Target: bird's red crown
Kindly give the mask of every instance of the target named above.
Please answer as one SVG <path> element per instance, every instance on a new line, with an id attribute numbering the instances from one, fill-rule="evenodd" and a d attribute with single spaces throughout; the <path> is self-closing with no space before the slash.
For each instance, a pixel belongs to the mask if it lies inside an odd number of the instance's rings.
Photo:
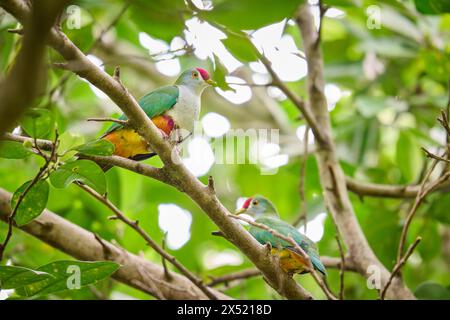
<path id="1" fill-rule="evenodd" d="M 207 81 L 206 80 L 210 79 L 210 76 L 208 72 L 204 69 L 200 68 L 196 68 L 199 72 L 201 75 L 203 79 L 203 80 Z"/>
<path id="2" fill-rule="evenodd" d="M 249 206 L 252 200 L 252 198 L 248 198 L 244 203 L 242 207 L 244 209 L 248 209 Z"/>

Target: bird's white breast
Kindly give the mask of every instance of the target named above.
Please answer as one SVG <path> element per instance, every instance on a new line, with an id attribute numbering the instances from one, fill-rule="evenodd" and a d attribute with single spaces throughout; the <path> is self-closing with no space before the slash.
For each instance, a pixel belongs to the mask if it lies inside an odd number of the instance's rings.
<path id="1" fill-rule="evenodd" d="M 194 126 L 194 122 L 198 120 L 199 115 L 200 111 L 200 96 L 194 92 L 194 91 L 183 85 L 179 85 L 179 95 L 178 100 L 174 107 L 167 111 L 167 115 L 169 115 L 174 121 L 176 126 L 182 129 L 187 130 L 190 132 L 193 132 Z"/>

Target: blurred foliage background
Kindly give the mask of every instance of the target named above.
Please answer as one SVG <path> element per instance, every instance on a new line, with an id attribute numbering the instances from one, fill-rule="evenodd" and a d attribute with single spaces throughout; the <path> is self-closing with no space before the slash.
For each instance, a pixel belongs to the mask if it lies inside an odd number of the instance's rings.
<path id="1" fill-rule="evenodd" d="M 194 16 L 183 0 L 75 1 L 75 17 L 70 15 L 62 24 L 63 32 L 95 62 L 111 73 L 120 64 L 123 82 L 136 98 L 159 86 L 172 83 L 180 71 L 193 66 L 203 67 L 211 71 L 221 88 L 207 90 L 203 96 L 201 116 L 205 136 L 187 141 L 184 157 L 189 168 L 205 182 L 208 175 L 214 176 L 219 197 L 230 210 L 234 210 L 240 198 L 259 193 L 273 200 L 285 221 L 293 221 L 298 217 L 301 206 L 299 194 L 300 165 L 303 158 L 305 124 L 294 105 L 277 89 L 270 85 L 270 76 L 246 44 L 224 34 L 213 26 L 217 23 L 231 30 L 251 30 L 254 42 L 270 59 L 276 72 L 299 95 L 304 96 L 306 63 L 302 57 L 302 43 L 298 28 L 290 18 L 301 0 L 194 1 L 195 5 L 205 10 L 200 18 Z M 322 20 L 322 43 L 326 81 L 326 92 L 339 156 L 346 174 L 362 181 L 389 184 L 419 183 L 426 160 L 420 146 L 434 151 L 445 142 L 445 133 L 435 119 L 447 104 L 450 63 L 450 13 L 447 1 L 406 1 L 324 0 L 330 8 Z M 114 168 L 107 173 L 108 195 L 130 218 L 138 220 L 154 239 L 161 241 L 167 230 L 169 250 L 186 266 L 206 279 L 251 267 L 251 263 L 226 240 L 210 236 L 217 228 L 187 196 L 166 185 L 118 168 Z M 406 284 L 421 298 L 450 298 L 450 194 L 441 190 L 433 194 L 421 208 L 411 227 L 409 242 L 420 234 L 424 239 L 403 270 Z M 120 110 L 108 98 L 84 81 L 66 71 L 49 68 L 35 107 L 47 108 L 52 114 L 55 124 L 68 141 L 75 139 L 87 141 L 96 138 L 106 125 L 85 121 L 90 117 L 118 115 Z M 62 190 L 51 187 L 48 208 L 69 220 L 109 240 L 114 239 L 129 251 L 142 254 L 148 259 L 159 263 L 160 257 L 143 243 L 141 238 L 120 222 L 108 220 L 109 210 L 75 186 Z M 360 197 L 352 194 L 352 202 L 363 230 L 376 254 L 389 270 L 393 268 L 402 225 L 410 200 Z M 334 226 L 326 215 L 314 155 L 314 138 L 309 134 L 305 181 L 306 203 L 309 222 L 307 233 L 317 242 L 321 255 L 339 257 Z M 231 129 L 267 128 L 280 129 L 280 142 L 264 145 L 257 164 L 215 164 L 212 148 Z M 67 256 L 16 229 L 6 254 L 12 264 L 33 268 Z M 108 278 L 93 287 L 51 295 L 46 298 L 88 299 L 105 298 L 152 298 Z M 0 159 L 0 186 L 12 192 L 36 173 L 42 162 L 32 156 L 22 161 Z M 0 71 L 6 75 L 21 44 L 20 36 L 8 33 L 6 29 L 18 27 L 16 21 L 0 9 Z M 259 277 L 219 287 L 235 298 L 256 299 L 277 299 L 281 298 Z M 377 299 L 377 291 L 367 289 L 366 280 L 358 274 L 347 272 L 345 278 L 345 296 L 349 299 Z M 295 278 L 316 297 L 325 297 L 309 275 Z M 329 284 L 335 292 L 339 286 L 339 270 L 329 270 Z M 60 61 L 60 57 L 49 48 L 47 58 L 52 62 Z M 277 168 L 277 174 L 267 176 L 261 173 L 263 168 Z M 317 2 L 311 1 L 317 23 L 319 19 Z M 6 225 L 0 223 L 0 240 L 6 234 Z M 146 161 L 153 165 L 160 165 L 159 158 Z M 52 138 L 51 129 L 43 137 Z M 251 83 L 246 87 L 235 83 Z"/>

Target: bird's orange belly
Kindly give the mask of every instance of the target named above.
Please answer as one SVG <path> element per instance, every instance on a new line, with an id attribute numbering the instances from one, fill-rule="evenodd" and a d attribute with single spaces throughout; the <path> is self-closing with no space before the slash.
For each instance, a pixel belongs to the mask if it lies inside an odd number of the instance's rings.
<path id="1" fill-rule="evenodd" d="M 137 155 L 143 155 L 153 153 L 148 144 L 135 130 L 131 129 L 121 128 L 123 129 L 118 129 L 106 135 L 106 136 L 102 138 L 108 140 L 115 145 L 115 150 L 114 154 L 122 157 L 129 158 L 133 157 Z M 151 118 L 152 122 L 166 135 L 170 135 L 174 127 L 174 123 L 173 119 L 168 116 L 162 115 Z"/>
<path id="2" fill-rule="evenodd" d="M 271 253 L 279 257 L 280 265 L 283 270 L 288 273 L 300 273 L 304 272 L 307 268 L 307 264 L 303 257 L 296 253 L 290 250 L 286 249 L 282 249 L 272 248 Z"/>
<path id="3" fill-rule="evenodd" d="M 132 129 L 121 129 L 114 131 L 102 138 L 108 140 L 115 145 L 115 150 L 114 154 L 122 157 L 129 158 L 138 155 L 147 154 L 151 152 L 148 145 L 145 141 L 137 132 Z"/>

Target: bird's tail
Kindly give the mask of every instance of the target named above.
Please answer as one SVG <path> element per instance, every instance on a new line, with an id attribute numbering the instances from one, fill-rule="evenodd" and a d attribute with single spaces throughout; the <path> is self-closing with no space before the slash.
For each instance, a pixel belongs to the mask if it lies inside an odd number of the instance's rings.
<path id="1" fill-rule="evenodd" d="M 314 255 L 310 255 L 311 262 L 314 268 L 317 270 L 325 276 L 327 275 L 326 269 L 325 267 L 320 260 L 320 259 L 318 256 Z"/>

